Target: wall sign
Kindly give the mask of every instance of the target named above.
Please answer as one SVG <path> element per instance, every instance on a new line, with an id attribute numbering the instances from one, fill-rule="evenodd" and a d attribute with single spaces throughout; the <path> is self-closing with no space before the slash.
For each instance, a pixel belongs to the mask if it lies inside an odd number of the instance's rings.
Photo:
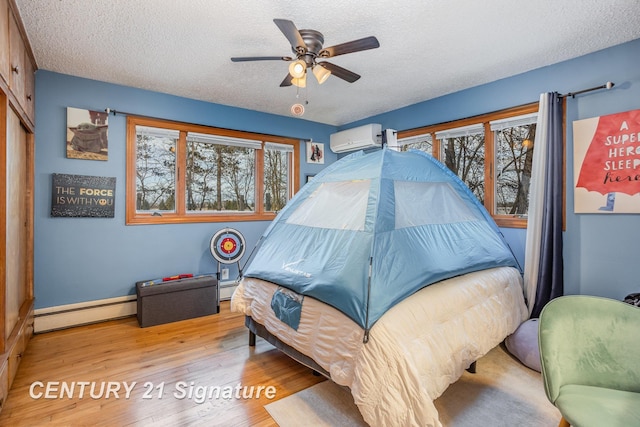
<path id="1" fill-rule="evenodd" d="M 586 119 L 573 121 L 574 145 L 574 212 L 579 213 L 640 213 L 640 110 L 631 111 Z"/>
<path id="2" fill-rule="evenodd" d="M 116 177 L 107 177 L 61 174 L 52 174 L 52 198 L 51 217 L 84 217 L 113 218 L 115 210 L 115 191 Z"/>

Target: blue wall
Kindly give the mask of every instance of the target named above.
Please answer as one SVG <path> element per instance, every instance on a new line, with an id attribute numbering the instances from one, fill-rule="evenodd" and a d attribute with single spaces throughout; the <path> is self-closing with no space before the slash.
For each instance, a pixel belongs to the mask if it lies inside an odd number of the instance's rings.
<path id="1" fill-rule="evenodd" d="M 66 159 L 65 151 L 66 106 L 98 110 L 109 108 L 160 118 L 263 133 L 328 141 L 334 127 L 292 118 L 271 115 L 191 100 L 38 70 L 36 77 L 36 181 L 35 204 L 35 284 L 36 308 L 40 308 L 125 295 L 134 293 L 133 282 L 147 278 L 184 272 L 203 273 L 215 271 L 216 265 L 208 250 L 210 236 L 224 225 L 237 228 L 246 236 L 248 249 L 252 249 L 267 223 L 259 222 L 134 226 L 124 226 L 125 180 L 125 116 L 109 116 L 109 160 L 105 162 Z M 594 92 L 567 99 L 567 225 L 565 235 L 565 293 L 601 295 L 619 299 L 628 293 L 640 291 L 636 259 L 640 249 L 639 215 L 573 215 L 573 143 L 571 123 L 575 120 L 640 108 L 640 39 L 606 50 L 403 108 L 343 126 L 347 128 L 371 122 L 381 123 L 384 128 L 403 130 L 458 119 L 537 101 L 541 92 L 573 92 L 613 81 L 616 85 L 612 90 Z M 75 219 L 49 217 L 52 173 L 117 176 L 116 214 L 114 219 Z M 503 229 L 504 234 L 519 259 L 523 259 L 526 231 L 519 229 Z M 322 167 L 304 163 L 304 147 L 301 147 L 301 182 L 307 173 L 315 173 Z M 327 150 L 327 165 L 336 159 L 335 155 Z"/>
<path id="2" fill-rule="evenodd" d="M 632 292 L 640 292 L 638 257 L 640 250 L 640 215 L 573 214 L 573 140 L 572 121 L 640 108 L 640 39 L 634 41 L 578 58 L 549 66 L 379 115 L 345 126 L 340 129 L 373 122 L 382 124 L 383 129 L 405 130 L 472 116 L 537 101 L 540 93 L 557 91 L 564 94 L 602 85 L 609 80 L 615 83 L 614 89 L 592 92 L 567 99 L 566 118 L 566 229 L 564 236 L 565 294 L 584 294 L 604 296 L 619 299 Z M 519 259 L 523 259 L 526 230 L 504 229 L 505 236 Z"/>
<path id="3" fill-rule="evenodd" d="M 242 232 L 247 242 L 247 256 L 269 222 L 254 222 L 125 226 L 125 137 L 126 115 L 109 115 L 109 161 L 91 161 L 66 158 L 66 107 L 73 107 L 101 111 L 107 108 L 153 117 L 247 131 L 327 142 L 336 127 L 288 117 L 266 114 L 94 81 L 40 70 L 36 74 L 36 143 L 34 276 L 35 307 L 40 308 L 135 294 L 134 283 L 139 280 L 182 273 L 211 273 L 216 271 L 217 264 L 209 252 L 209 239 L 220 227 L 231 226 Z M 115 218 L 51 218 L 51 173 L 90 175 L 116 177 Z M 304 182 L 305 175 L 318 173 L 323 166 L 307 164 L 304 159 L 305 144 L 301 143 L 300 182 Z M 327 150 L 326 163 L 336 160 L 335 154 Z M 234 264 L 230 268 L 230 279 L 237 277 L 237 268 Z"/>

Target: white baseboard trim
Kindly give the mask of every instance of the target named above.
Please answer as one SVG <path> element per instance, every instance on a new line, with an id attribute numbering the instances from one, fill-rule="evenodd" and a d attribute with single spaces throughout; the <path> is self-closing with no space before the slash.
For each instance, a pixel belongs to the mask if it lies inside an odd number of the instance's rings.
<path id="1" fill-rule="evenodd" d="M 39 333 L 46 332 L 115 319 L 137 315 L 137 299 L 135 295 L 126 296 L 44 308 L 34 310 L 34 332 Z M 220 301 L 229 300 L 234 291 L 237 286 L 237 282 L 233 281 L 220 282 L 219 291 Z"/>
<path id="2" fill-rule="evenodd" d="M 38 309 L 34 310 L 34 333 L 45 332 L 93 323 L 135 315 L 137 310 L 136 305 L 136 295 L 126 296 L 66 305 Z"/>
<path id="3" fill-rule="evenodd" d="M 225 282 L 220 282 L 219 291 L 219 295 L 220 301 L 230 300 L 232 295 L 235 290 L 237 286 L 237 281 L 223 281 Z"/>

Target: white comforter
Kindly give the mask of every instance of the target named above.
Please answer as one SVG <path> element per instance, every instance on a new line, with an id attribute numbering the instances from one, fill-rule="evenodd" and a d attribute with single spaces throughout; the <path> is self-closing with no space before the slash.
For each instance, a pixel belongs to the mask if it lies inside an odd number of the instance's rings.
<path id="1" fill-rule="evenodd" d="M 231 309 L 250 316 L 283 342 L 312 358 L 330 374 L 333 381 L 350 388 L 353 397 L 366 423 L 376 426 L 441 426 L 433 401 L 443 393 L 449 385 L 457 380 L 471 363 L 484 355 L 514 331 L 528 316 L 523 296 L 521 275 L 515 268 L 503 267 L 468 274 L 443 281 L 426 287 L 389 310 L 371 329 L 369 343 L 363 344 L 363 330 L 342 313 L 312 298 L 305 297 L 299 328 L 295 330 L 276 318 L 269 306 L 277 285 L 257 279 L 244 278 L 232 296 Z"/>

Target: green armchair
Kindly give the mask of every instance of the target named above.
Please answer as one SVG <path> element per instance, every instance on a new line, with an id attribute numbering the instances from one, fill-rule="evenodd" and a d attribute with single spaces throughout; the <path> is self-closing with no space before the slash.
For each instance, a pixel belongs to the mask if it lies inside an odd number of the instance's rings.
<path id="1" fill-rule="evenodd" d="M 538 336 L 541 362 L 541 370 L 547 397 L 559 410 L 563 417 L 559 425 L 581 427 L 593 426 L 602 427 L 621 427 L 640 426 L 640 308 L 616 300 L 590 296 L 563 296 L 550 301 L 544 308 L 540 315 Z"/>

